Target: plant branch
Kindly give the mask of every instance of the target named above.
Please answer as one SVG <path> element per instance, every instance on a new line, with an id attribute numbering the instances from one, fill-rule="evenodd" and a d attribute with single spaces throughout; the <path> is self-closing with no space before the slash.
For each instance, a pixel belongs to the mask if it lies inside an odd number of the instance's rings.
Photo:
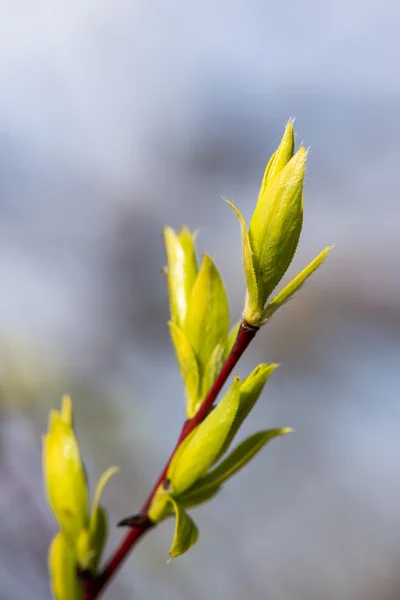
<path id="1" fill-rule="evenodd" d="M 240 326 L 236 340 L 221 370 L 214 383 L 194 417 L 185 421 L 175 447 L 172 453 L 145 502 L 139 514 L 125 519 L 119 523 L 120 527 L 126 525 L 131 528 L 103 570 L 95 579 L 84 582 L 85 591 L 83 600 L 95 600 L 118 569 L 133 547 L 144 534 L 155 525 L 148 517 L 147 513 L 158 487 L 164 482 L 171 461 L 177 449 L 185 438 L 203 421 L 212 407 L 233 369 L 260 328 L 249 325 L 244 319 Z"/>

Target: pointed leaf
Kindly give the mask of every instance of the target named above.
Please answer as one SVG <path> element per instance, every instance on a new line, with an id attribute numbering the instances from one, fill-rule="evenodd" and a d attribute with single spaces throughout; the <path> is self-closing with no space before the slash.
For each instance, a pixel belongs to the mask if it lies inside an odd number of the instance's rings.
<path id="1" fill-rule="evenodd" d="M 201 485 L 201 478 L 198 483 L 194 484 L 191 488 L 187 490 L 176 498 L 177 502 L 186 509 L 196 507 L 210 500 L 216 496 L 219 492 L 221 490 L 221 486 L 217 484 L 215 485 L 210 485 L 205 487 Z"/>
<path id="2" fill-rule="evenodd" d="M 226 452 L 234 438 L 240 427 L 253 408 L 259 398 L 268 379 L 278 365 L 274 363 L 272 364 L 262 364 L 256 367 L 250 375 L 240 383 L 240 397 L 239 406 L 233 424 L 217 459 L 217 460 Z"/>
<path id="3" fill-rule="evenodd" d="M 277 152 L 276 150 L 271 157 L 265 169 L 262 182 L 260 188 L 259 195 L 264 192 L 267 186 L 270 179 L 270 175 L 272 166 L 274 164 Z"/>
<path id="4" fill-rule="evenodd" d="M 269 169 L 267 165 L 268 173 L 266 177 L 264 173 L 263 183 L 266 183 L 262 192 L 265 191 L 266 185 L 271 182 L 274 178 L 286 165 L 293 156 L 295 144 L 294 135 L 293 119 L 290 119 L 287 124 L 286 128 L 279 146 L 273 157 L 273 161 Z"/>
<path id="5" fill-rule="evenodd" d="M 91 540 L 91 544 L 95 554 L 93 555 L 90 568 L 93 573 L 97 572 L 108 536 L 108 521 L 107 512 L 102 506 L 98 506 L 95 512 L 92 512 L 90 530 Z"/>
<path id="6" fill-rule="evenodd" d="M 103 474 L 99 480 L 95 492 L 92 507 L 90 527 L 92 531 L 92 517 L 97 510 L 99 509 L 100 505 L 101 496 L 106 485 L 110 479 L 113 475 L 119 472 L 119 467 L 114 466 L 108 468 Z"/>
<path id="7" fill-rule="evenodd" d="M 167 476 L 171 481 L 171 494 L 175 497 L 191 487 L 210 467 L 219 453 L 223 445 L 231 427 L 238 409 L 240 396 L 240 380 L 236 377 L 227 393 L 221 401 L 197 428 L 195 433 L 176 459 L 172 461 Z"/>
<path id="8" fill-rule="evenodd" d="M 170 306 L 172 321 L 176 323 L 178 326 L 182 326 L 186 316 L 188 302 L 197 276 L 197 263 L 194 240 L 194 235 L 186 228 L 182 228 L 178 236 L 171 228 L 167 227 L 164 230 L 164 236 L 167 258 L 167 277 L 170 301 Z"/>
<path id="9" fill-rule="evenodd" d="M 68 425 L 73 426 L 73 419 L 72 404 L 71 399 L 69 395 L 64 395 L 62 398 L 61 419 Z"/>
<path id="10" fill-rule="evenodd" d="M 259 432 L 252 435 L 239 444 L 221 463 L 201 479 L 197 484 L 197 490 L 199 494 L 220 485 L 246 465 L 261 449 L 264 445 L 272 439 L 279 436 L 285 435 L 293 431 L 289 426 L 288 428 L 272 429 Z"/>
<path id="11" fill-rule="evenodd" d="M 211 258 L 205 255 L 189 301 L 185 322 L 183 330 L 196 355 L 200 369 L 200 375 L 203 375 L 212 352 L 218 343 L 226 344 L 229 325 L 229 305 L 224 285 L 219 273 Z"/>
<path id="12" fill-rule="evenodd" d="M 76 566 L 74 550 L 60 531 L 53 539 L 50 546 L 48 560 L 52 593 L 54 600 L 81 600 L 83 591 L 76 575 Z"/>
<path id="13" fill-rule="evenodd" d="M 186 406 L 186 413 L 188 418 L 193 417 L 196 411 L 197 404 L 199 400 L 199 370 L 197 360 L 192 347 L 181 329 L 171 321 L 168 323 L 181 375 L 185 386 Z"/>
<path id="14" fill-rule="evenodd" d="M 172 559 L 184 553 L 197 542 L 199 534 L 197 526 L 185 511 L 175 500 L 171 499 L 174 506 L 176 517 L 174 536 L 171 548 L 170 549 L 169 554 Z"/>
<path id="15" fill-rule="evenodd" d="M 328 246 L 304 269 L 269 302 L 263 314 L 263 323 L 265 323 L 272 315 L 277 310 L 286 302 L 291 298 L 294 293 L 298 291 L 308 278 L 312 275 L 314 271 L 320 267 L 326 258 L 333 246 Z"/>
<path id="16" fill-rule="evenodd" d="M 231 201 L 225 200 L 235 212 L 239 220 L 241 226 L 243 250 L 242 251 L 242 257 L 244 268 L 247 287 L 246 292 L 246 306 L 245 311 L 249 316 L 249 323 L 251 320 L 251 315 L 255 315 L 254 319 L 258 317 L 260 312 L 259 301 L 259 293 L 253 254 L 253 250 L 250 239 L 244 219 L 242 215 L 235 205 Z"/>

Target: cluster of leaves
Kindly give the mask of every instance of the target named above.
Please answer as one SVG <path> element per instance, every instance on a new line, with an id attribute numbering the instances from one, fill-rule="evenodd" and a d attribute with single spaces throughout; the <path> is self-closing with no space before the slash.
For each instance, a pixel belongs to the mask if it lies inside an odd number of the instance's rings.
<path id="1" fill-rule="evenodd" d="M 290 432 L 289 428 L 260 431 L 244 441 L 226 456 L 236 434 L 258 399 L 268 378 L 276 368 L 277 364 L 261 364 L 242 382 L 236 376 L 224 397 L 180 445 L 169 466 L 166 479 L 158 488 L 148 512 L 150 519 L 156 523 L 175 513 L 176 520 L 175 533 L 170 552 L 171 558 L 180 555 L 198 540 L 198 529 L 186 510 L 212 499 L 221 490 L 222 484 L 240 469 L 272 438 Z M 177 233 L 167 227 L 164 232 L 167 255 L 166 273 L 170 298 L 171 318 L 169 326 L 186 393 L 186 413 L 188 419 L 194 417 L 215 380 L 235 340 L 239 324 L 234 325 L 229 331 L 229 304 L 224 284 L 216 266 L 209 256 L 204 256 L 199 270 L 197 264 L 194 234 L 184 227 Z"/>
<path id="2" fill-rule="evenodd" d="M 205 414 L 204 400 L 229 357 L 238 334 L 244 327 L 250 327 L 255 331 L 265 323 L 277 309 L 293 295 L 310 275 L 322 264 L 330 249 L 326 248 L 299 274 L 274 297 L 269 299 L 291 263 L 298 243 L 303 221 L 303 186 L 307 153 L 303 146 L 295 153 L 293 121 L 289 121 L 280 144 L 266 168 L 257 203 L 248 228 L 239 210 L 229 202 L 239 218 L 242 232 L 244 269 L 247 286 L 243 320 L 230 328 L 229 304 L 223 281 L 212 259 L 205 254 L 199 269 L 195 247 L 195 234 L 184 227 L 178 233 L 167 227 L 164 231 L 167 260 L 166 274 L 169 292 L 171 317 L 169 328 L 185 390 L 187 423 L 194 425 L 188 434 L 184 436 L 168 465 L 165 476 L 149 500 L 145 517 L 155 524 L 173 515 L 177 521 L 169 556 L 174 557 L 187 551 L 198 540 L 198 530 L 187 510 L 213 498 L 221 489 L 224 483 L 242 468 L 273 438 L 288 433 L 291 428 L 267 429 L 255 433 L 231 449 L 232 443 L 242 424 L 256 403 L 276 364 L 261 364 L 242 381 L 235 377 L 224 397 Z M 50 548 L 50 565 L 54 594 L 57 600 L 79 600 L 81 592 L 76 574 L 76 568 L 96 574 L 106 535 L 106 515 L 100 504 L 100 494 L 106 482 L 115 469 L 109 469 L 100 480 L 89 514 L 87 484 L 72 424 L 72 412 L 69 399 L 65 397 L 61 412 L 53 411 L 50 417 L 49 432 L 44 439 L 44 465 L 47 495 L 60 529 Z"/>

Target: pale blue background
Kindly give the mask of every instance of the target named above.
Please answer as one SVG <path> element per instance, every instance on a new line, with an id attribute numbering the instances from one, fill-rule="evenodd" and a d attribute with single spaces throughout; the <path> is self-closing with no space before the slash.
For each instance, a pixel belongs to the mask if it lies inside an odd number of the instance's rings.
<path id="1" fill-rule="evenodd" d="M 238 223 L 221 197 L 233 199 L 250 216 L 265 163 L 277 144 L 288 116 L 296 116 L 297 140 L 311 147 L 305 194 L 305 227 L 292 274 L 328 244 L 337 244 L 326 266 L 288 307 L 262 332 L 238 369 L 243 376 L 260 361 L 282 362 L 245 429 L 292 424 L 297 433 L 270 446 L 209 505 L 192 513 L 202 532 L 198 545 L 182 559 L 166 564 L 173 523 L 164 525 L 145 539 L 103 598 L 119 600 L 202 600 L 207 597 L 234 600 L 395 600 L 400 597 L 400 403 L 399 150 L 400 50 L 398 2 L 345 0 L 274 3 L 254 0 L 188 2 L 76 0 L 3 0 L 0 10 L 0 592 L 1 600 L 48 599 L 46 551 L 55 527 L 42 495 L 40 435 L 45 431 L 48 411 L 66 390 L 73 395 L 79 433 L 92 483 L 109 464 L 123 467 L 104 495 L 112 524 L 139 508 L 175 439 L 183 416 L 182 388 L 167 334 L 168 302 L 160 267 L 164 264 L 161 232 L 163 224 L 199 228 L 199 248 L 215 257 L 231 294 L 233 320 L 241 313 L 243 290 Z M 109 552 L 121 536 L 113 526 Z"/>

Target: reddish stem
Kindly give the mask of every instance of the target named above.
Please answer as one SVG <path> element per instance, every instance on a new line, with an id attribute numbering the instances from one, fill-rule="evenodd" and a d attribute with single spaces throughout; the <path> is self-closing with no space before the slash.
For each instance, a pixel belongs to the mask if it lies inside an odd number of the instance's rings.
<path id="1" fill-rule="evenodd" d="M 258 331 L 258 328 L 250 325 L 242 320 L 236 340 L 218 376 L 195 416 L 184 423 L 176 445 L 172 453 L 143 506 L 139 516 L 139 523 L 134 525 L 127 534 L 103 570 L 95 579 L 85 582 L 85 592 L 83 600 L 95 600 L 122 563 L 138 540 L 151 528 L 155 525 L 147 516 L 147 512 L 158 488 L 165 480 L 169 465 L 177 449 L 182 442 L 206 417 L 236 364 Z M 130 520 L 137 523 L 138 515 L 124 520 L 120 524 L 129 524 Z"/>

